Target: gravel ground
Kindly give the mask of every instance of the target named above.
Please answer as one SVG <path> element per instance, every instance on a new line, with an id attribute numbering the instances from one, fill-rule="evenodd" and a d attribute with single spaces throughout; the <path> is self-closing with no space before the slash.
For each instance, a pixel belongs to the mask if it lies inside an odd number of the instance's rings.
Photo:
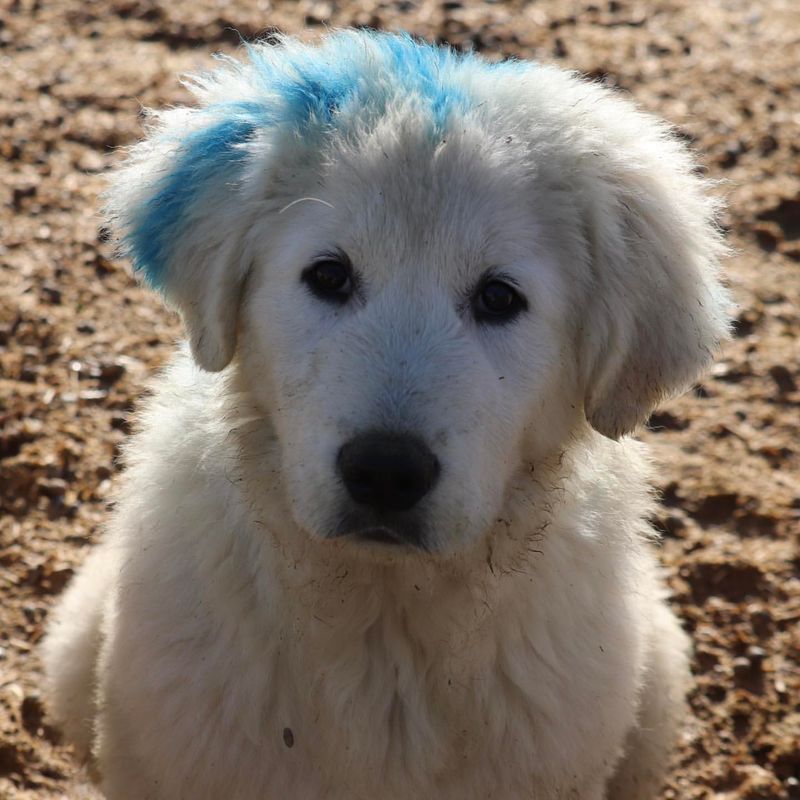
<path id="1" fill-rule="evenodd" d="M 552 0 L 497 2 L 242 0 L 233 8 L 224 2 L 175 0 L 1 0 L 0 5 L 0 231 L 0 799 L 78 797 L 76 764 L 45 717 L 39 695 L 41 676 L 36 649 L 49 608 L 99 535 L 131 411 L 148 375 L 163 362 L 179 329 L 176 320 L 131 279 L 127 265 L 114 261 L 96 210 L 104 172 L 116 159 L 113 150 L 140 135 L 139 109 L 188 99 L 175 74 L 207 65 L 213 51 L 235 52 L 242 37 L 354 24 L 405 30 L 484 52 L 490 58 L 521 55 L 578 69 L 630 93 L 646 108 L 670 119 L 697 150 L 730 205 L 724 221 L 736 253 L 726 266 L 738 307 L 734 340 L 701 386 L 656 413 L 643 437 L 652 443 L 660 463 L 662 557 L 668 568 L 677 610 L 696 642 L 692 712 L 663 798 L 749 800 L 800 799 L 800 446 L 798 442 L 800 363 L 800 5 L 794 0 L 692 2 L 688 0 Z"/>

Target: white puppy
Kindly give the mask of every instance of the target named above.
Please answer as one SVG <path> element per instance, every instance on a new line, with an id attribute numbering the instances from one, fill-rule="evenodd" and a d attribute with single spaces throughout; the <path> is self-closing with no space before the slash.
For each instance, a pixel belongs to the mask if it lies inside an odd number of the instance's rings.
<path id="1" fill-rule="evenodd" d="M 110 206 L 133 264 L 183 316 L 190 345 L 161 376 L 141 415 L 106 541 L 90 559 L 55 614 L 45 649 L 52 712 L 82 753 L 93 761 L 106 796 L 115 800 L 556 800 L 650 800 L 657 792 L 681 716 L 688 679 L 687 640 L 669 609 L 652 547 L 646 457 L 626 435 L 664 398 L 686 387 L 726 335 L 726 298 L 715 273 L 723 247 L 713 221 L 715 208 L 684 149 L 665 127 L 610 91 L 552 67 L 520 62 L 490 64 L 399 36 L 342 31 L 315 48 L 290 40 L 250 47 L 248 63 L 229 62 L 193 83 L 199 106 L 165 111 L 116 177 Z"/>

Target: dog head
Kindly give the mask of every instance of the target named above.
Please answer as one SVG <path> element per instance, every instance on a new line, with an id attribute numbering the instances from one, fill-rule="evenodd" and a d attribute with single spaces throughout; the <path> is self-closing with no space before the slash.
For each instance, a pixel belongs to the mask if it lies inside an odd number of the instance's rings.
<path id="1" fill-rule="evenodd" d="M 515 474 L 591 428 L 614 439 L 633 430 L 661 400 L 682 390 L 704 367 L 726 332 L 726 297 L 715 276 L 722 245 L 713 221 L 714 210 L 685 150 L 666 128 L 609 91 L 554 68 L 523 62 L 492 64 L 395 35 L 342 31 L 313 48 L 291 40 L 249 48 L 249 63 L 226 62 L 220 70 L 194 81 L 199 107 L 164 112 L 117 176 L 109 202 L 134 265 L 183 315 L 194 359 L 206 370 L 237 369 L 278 436 L 285 486 L 296 521 L 311 535 L 400 542 L 439 552 L 468 547 L 495 522 Z"/>

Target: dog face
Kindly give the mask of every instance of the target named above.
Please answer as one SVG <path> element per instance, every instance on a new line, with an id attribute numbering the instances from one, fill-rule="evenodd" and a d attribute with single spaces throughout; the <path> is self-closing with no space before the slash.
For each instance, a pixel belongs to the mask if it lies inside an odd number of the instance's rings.
<path id="1" fill-rule="evenodd" d="M 251 249 L 256 254 L 241 312 L 240 358 L 251 389 L 274 421 L 282 446 L 284 469 L 295 515 L 305 528 L 325 537 L 350 536 L 410 543 L 427 549 L 446 550 L 475 540 L 498 516 L 508 477 L 524 460 L 557 447 L 569 430 L 577 408 L 574 351 L 570 346 L 570 301 L 563 268 L 539 229 L 546 220 L 538 215 L 528 181 L 520 179 L 513 145 L 500 152 L 479 129 L 452 135 L 446 143 L 431 139 L 416 112 L 405 110 L 391 116 L 352 151 L 339 148 L 328 153 L 327 164 L 297 195 L 311 198 L 285 208 L 278 223 L 255 227 Z"/>
<path id="2" fill-rule="evenodd" d="M 441 552 L 466 549 L 496 521 L 515 473 L 554 453 L 591 426 L 614 438 L 634 428 L 660 399 L 691 381 L 725 331 L 724 297 L 713 272 L 721 247 L 711 222 L 712 210 L 684 152 L 658 125 L 599 87 L 584 84 L 554 69 L 526 64 L 490 65 L 400 37 L 362 33 L 332 35 L 319 49 L 293 43 L 252 49 L 250 66 L 233 65 L 197 84 L 201 108 L 164 114 L 161 129 L 137 150 L 112 191 L 112 207 L 135 263 L 183 314 L 195 358 L 205 369 L 220 370 L 233 358 L 257 404 L 270 418 L 280 444 L 281 472 L 296 522 L 315 537 L 386 542 Z"/>

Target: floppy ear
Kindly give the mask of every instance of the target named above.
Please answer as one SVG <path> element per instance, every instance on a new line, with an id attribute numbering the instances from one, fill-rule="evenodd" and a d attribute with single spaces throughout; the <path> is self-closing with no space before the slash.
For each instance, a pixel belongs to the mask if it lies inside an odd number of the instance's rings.
<path id="1" fill-rule="evenodd" d="M 726 250 L 715 222 L 716 203 L 707 196 L 705 183 L 696 175 L 687 151 L 667 130 L 645 116 L 628 112 L 626 135 L 617 137 L 618 152 L 613 156 L 599 156 L 603 166 L 586 189 L 588 238 L 594 283 L 587 322 L 584 328 L 585 411 L 588 421 L 599 432 L 615 440 L 645 420 L 659 402 L 684 390 L 699 374 L 728 333 L 728 297 L 717 276 L 718 259 Z"/>
<path id="2" fill-rule="evenodd" d="M 182 314 L 195 362 L 208 371 L 219 371 L 227 365 L 234 354 L 239 293 L 250 263 L 245 252 L 245 234 L 252 217 L 243 198 L 242 179 L 256 125 L 245 103 L 225 106 L 171 110 L 155 115 L 147 139 L 133 148 L 125 165 L 114 176 L 107 198 L 107 210 L 119 232 L 123 252 L 131 257 L 136 271 Z"/>

